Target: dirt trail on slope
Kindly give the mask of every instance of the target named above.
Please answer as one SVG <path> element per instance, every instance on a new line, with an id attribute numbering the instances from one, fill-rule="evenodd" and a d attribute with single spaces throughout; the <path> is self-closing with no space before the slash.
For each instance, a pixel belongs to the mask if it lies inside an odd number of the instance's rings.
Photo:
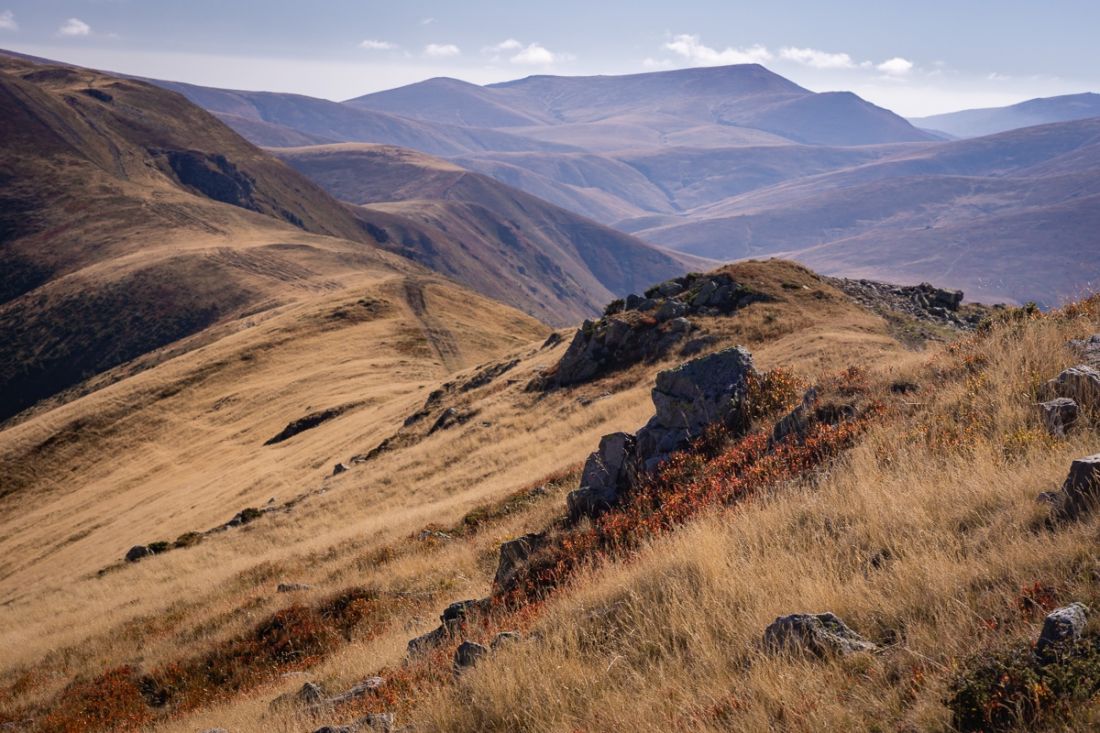
<path id="1" fill-rule="evenodd" d="M 436 318 L 431 315 L 427 308 L 424 295 L 424 282 L 418 278 L 406 277 L 403 283 L 406 301 L 421 328 L 430 347 L 436 352 L 441 362 L 448 371 L 454 371 L 463 368 L 462 355 L 454 335 Z"/>

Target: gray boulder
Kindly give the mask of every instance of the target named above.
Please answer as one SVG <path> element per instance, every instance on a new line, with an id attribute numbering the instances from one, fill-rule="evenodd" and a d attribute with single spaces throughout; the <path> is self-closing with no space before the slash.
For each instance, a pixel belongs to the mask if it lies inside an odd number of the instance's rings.
<path id="1" fill-rule="evenodd" d="M 295 696 L 296 701 L 310 707 L 323 705 L 329 700 L 328 695 L 324 688 L 317 684 L 312 682 L 305 682 L 298 692 Z"/>
<path id="2" fill-rule="evenodd" d="M 383 685 L 384 681 L 381 677 L 374 676 L 369 677 L 342 693 L 333 697 L 329 698 L 327 702 L 333 705 L 337 705 L 354 700 L 358 699 L 378 689 Z"/>
<path id="3" fill-rule="evenodd" d="M 1100 371 L 1086 364 L 1081 364 L 1065 370 L 1047 384 L 1049 393 L 1055 396 L 1072 399 L 1080 405 L 1093 407 L 1100 405 Z"/>
<path id="4" fill-rule="evenodd" d="M 300 583 L 279 583 L 276 589 L 278 593 L 287 593 L 304 591 L 312 589 L 311 585 Z"/>
<path id="5" fill-rule="evenodd" d="M 650 473 L 674 451 L 684 448 L 713 424 L 740 428 L 743 417 L 742 403 L 747 390 L 749 377 L 755 373 L 751 354 L 743 348 L 730 348 L 658 373 L 652 396 L 656 414 L 634 436 L 624 433 L 615 433 L 602 437 L 598 450 L 589 456 L 583 469 L 580 487 L 567 496 L 569 517 L 575 521 L 585 516 L 594 517 L 618 502 L 623 492 L 636 485 L 645 474 Z"/>
<path id="6" fill-rule="evenodd" d="M 140 545 L 135 545 L 125 554 L 125 560 L 132 563 L 137 562 L 144 558 L 155 554 L 148 546 Z"/>
<path id="7" fill-rule="evenodd" d="M 1094 367 L 1100 367 L 1100 334 L 1095 334 L 1087 338 L 1078 340 L 1071 340 L 1068 345 L 1079 354 L 1084 360 L 1087 365 Z"/>
<path id="8" fill-rule="evenodd" d="M 342 462 L 335 465 L 332 471 L 332 476 L 336 476 L 349 470 L 349 466 Z"/>
<path id="9" fill-rule="evenodd" d="M 1052 503 L 1052 516 L 1057 519 L 1075 519 L 1090 511 L 1100 496 L 1100 453 L 1073 460 L 1066 479 L 1058 491 L 1046 493 L 1040 497 Z"/>
<path id="10" fill-rule="evenodd" d="M 454 654 L 453 667 L 456 674 L 461 672 L 466 669 L 473 666 L 481 659 L 489 654 L 489 648 L 475 642 L 467 641 L 463 641 Z"/>
<path id="11" fill-rule="evenodd" d="M 429 632 L 410 640 L 407 645 L 407 657 L 413 658 L 428 652 L 459 633 L 470 616 L 481 613 L 488 608 L 489 599 L 473 599 L 452 603 L 445 608 L 440 617 L 441 625 Z"/>
<path id="12" fill-rule="evenodd" d="M 515 581 L 520 570 L 526 567 L 531 557 L 541 546 L 546 536 L 542 533 L 531 533 L 502 544 L 500 548 L 498 567 L 493 582 L 493 592 L 498 595 L 512 590 Z"/>
<path id="13" fill-rule="evenodd" d="M 737 346 L 686 363 L 678 367 L 658 373 L 652 396 L 656 413 L 636 435 L 638 453 L 645 471 L 651 471 L 672 452 L 686 446 L 691 440 L 700 436 L 708 426 L 718 423 L 733 428 L 740 420 L 740 407 L 747 390 L 749 376 L 755 373 L 751 353 Z"/>
<path id="14" fill-rule="evenodd" d="M 450 633 L 448 629 L 444 624 L 431 631 L 410 640 L 407 644 L 406 654 L 411 659 L 420 656 L 429 652 L 443 643 L 450 638 Z"/>
<path id="15" fill-rule="evenodd" d="M 654 316 L 659 322 L 663 322 L 682 317 L 687 315 L 690 311 L 688 306 L 684 303 L 675 299 L 668 299 L 658 308 Z"/>
<path id="16" fill-rule="evenodd" d="M 1061 397 L 1039 404 L 1041 418 L 1048 432 L 1055 437 L 1064 437 L 1066 433 L 1077 421 L 1079 409 L 1077 403 L 1069 398 Z"/>
<path id="17" fill-rule="evenodd" d="M 838 655 L 875 651 L 879 648 L 855 632 L 834 614 L 828 612 L 819 614 L 795 614 L 779 617 L 765 629 L 763 640 L 765 649 L 773 652 L 808 653 L 821 658 Z"/>
<path id="18" fill-rule="evenodd" d="M 495 652 L 499 649 L 521 641 L 522 637 L 520 633 L 515 631 L 502 631 L 495 635 L 490 645 L 491 649 Z"/>
<path id="19" fill-rule="evenodd" d="M 1087 622 L 1089 608 L 1083 604 L 1076 602 L 1067 606 L 1059 608 L 1051 612 L 1046 618 L 1036 646 L 1036 655 L 1042 660 L 1049 660 L 1054 657 L 1060 645 L 1074 642 L 1080 639 Z"/>

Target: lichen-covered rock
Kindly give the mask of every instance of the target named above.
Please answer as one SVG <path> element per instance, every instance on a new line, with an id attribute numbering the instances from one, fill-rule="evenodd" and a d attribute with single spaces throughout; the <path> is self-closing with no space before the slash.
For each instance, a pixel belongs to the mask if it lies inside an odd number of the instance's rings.
<path id="1" fill-rule="evenodd" d="M 828 612 L 817 614 L 795 614 L 779 617 L 765 629 L 763 638 L 764 646 L 768 651 L 806 653 L 823 658 L 830 656 L 875 651 L 878 647 L 855 632 L 833 613 Z"/>
<path id="2" fill-rule="evenodd" d="M 1036 645 L 1036 655 L 1042 660 L 1049 660 L 1055 656 L 1060 646 L 1077 641 L 1081 636 L 1087 623 L 1089 608 L 1082 603 L 1076 602 L 1067 606 L 1056 609 L 1046 617 L 1042 631 Z"/>
<path id="3" fill-rule="evenodd" d="M 1052 517 L 1062 520 L 1075 519 L 1090 511 L 1100 496 L 1100 453 L 1074 460 L 1067 476 L 1060 489 L 1044 494 L 1042 498 L 1052 503 Z"/>
<path id="4" fill-rule="evenodd" d="M 453 661 L 454 672 L 459 673 L 464 670 L 475 665 L 479 660 L 489 654 L 489 649 L 483 645 L 469 641 L 464 641 L 458 648 L 455 653 Z"/>
<path id="5" fill-rule="evenodd" d="M 543 533 L 532 533 L 501 544 L 498 565 L 493 584 L 493 592 L 498 595 L 510 591 L 520 570 L 526 567 L 532 555 L 541 547 L 546 537 Z"/>
<path id="6" fill-rule="evenodd" d="M 1054 437 L 1064 437 L 1066 433 L 1077 421 L 1079 409 L 1077 403 L 1072 399 L 1061 397 L 1039 404 L 1041 418 L 1048 432 Z"/>

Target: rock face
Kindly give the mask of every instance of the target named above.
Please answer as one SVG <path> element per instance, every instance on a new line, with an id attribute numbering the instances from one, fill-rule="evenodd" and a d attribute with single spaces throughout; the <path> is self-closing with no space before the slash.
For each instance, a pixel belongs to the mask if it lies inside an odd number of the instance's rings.
<path id="1" fill-rule="evenodd" d="M 583 516 L 595 516 L 615 504 L 621 495 L 654 469 L 673 452 L 684 447 L 713 423 L 739 429 L 743 417 L 741 408 L 750 375 L 755 374 L 751 354 L 742 348 L 732 348 L 688 362 L 676 368 L 658 373 L 652 397 L 656 410 L 649 422 L 635 434 L 617 433 L 602 438 L 598 450 L 589 456 L 583 470 L 580 488 L 567 496 L 568 512 L 574 521 Z"/>
<path id="2" fill-rule="evenodd" d="M 545 533 L 531 533 L 505 543 L 501 545 L 497 570 L 493 582 L 493 593 L 498 595 L 507 592 L 512 589 L 518 572 L 527 565 L 531 557 L 545 541 Z"/>
<path id="3" fill-rule="evenodd" d="M 766 298 L 735 282 L 728 273 L 717 273 L 708 275 L 693 274 L 663 283 L 647 291 L 645 296 L 631 295 L 610 305 L 599 321 L 586 321 L 576 333 L 568 349 L 555 368 L 553 376 L 534 386 L 551 387 L 576 384 L 633 364 L 660 357 L 692 331 L 690 316 L 715 316 L 729 313 Z"/>
<path id="4" fill-rule="evenodd" d="M 1066 433 L 1077 421 L 1079 409 L 1077 403 L 1071 399 L 1062 397 L 1039 404 L 1041 418 L 1048 432 L 1055 437 L 1064 437 Z"/>
<path id="5" fill-rule="evenodd" d="M 764 632 L 763 640 L 765 649 L 775 652 L 797 652 L 808 653 L 821 658 L 837 655 L 844 655 L 860 652 L 875 651 L 878 647 L 855 632 L 834 614 L 827 612 L 819 614 L 794 614 L 777 618 Z"/>
<path id="6" fill-rule="evenodd" d="M 1100 405 L 1100 371 L 1086 364 L 1081 364 L 1067 369 L 1062 372 L 1054 379 L 1047 383 L 1048 391 L 1058 397 L 1072 399 L 1080 405 L 1093 406 Z"/>
<path id="7" fill-rule="evenodd" d="M 1068 475 L 1060 489 L 1042 496 L 1052 504 L 1052 516 L 1056 519 L 1075 519 L 1090 511 L 1100 496 L 1100 453 L 1074 460 L 1071 465 Z"/>
<path id="8" fill-rule="evenodd" d="M 1054 657 L 1060 645 L 1074 642 L 1080 639 L 1086 625 L 1089 611 L 1088 607 L 1083 604 L 1075 602 L 1067 606 L 1056 609 L 1047 616 L 1041 633 L 1036 646 L 1036 655 L 1042 660 L 1048 660 Z"/>

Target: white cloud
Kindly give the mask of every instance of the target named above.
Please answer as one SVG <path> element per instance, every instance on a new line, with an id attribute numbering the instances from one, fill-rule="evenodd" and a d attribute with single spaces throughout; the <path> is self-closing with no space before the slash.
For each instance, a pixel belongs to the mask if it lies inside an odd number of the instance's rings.
<path id="1" fill-rule="evenodd" d="M 433 43 L 427 45 L 424 50 L 425 55 L 432 58 L 444 58 L 457 56 L 461 55 L 461 51 L 459 47 L 453 44 L 437 44 Z"/>
<path id="2" fill-rule="evenodd" d="M 854 69 L 857 65 L 847 53 L 831 53 L 810 48 L 784 47 L 779 52 L 779 57 L 818 69 Z"/>
<path id="3" fill-rule="evenodd" d="M 563 55 L 554 53 L 537 43 L 532 43 L 518 53 L 511 57 L 510 61 L 515 64 L 528 65 L 549 65 L 561 60 L 565 60 Z"/>
<path id="4" fill-rule="evenodd" d="M 901 57 L 894 57 L 877 65 L 877 69 L 886 74 L 894 76 L 902 76 L 908 74 L 914 67 L 913 62 Z"/>
<path id="5" fill-rule="evenodd" d="M 368 39 L 362 41 L 359 45 L 360 48 L 371 50 L 393 50 L 399 47 L 391 42 L 380 40 Z"/>
<path id="6" fill-rule="evenodd" d="M 6 10 L 0 13 L 0 30 L 8 30 L 13 31 L 18 30 L 18 25 L 15 19 L 14 13 L 10 10 Z"/>
<path id="7" fill-rule="evenodd" d="M 424 17 L 420 22 L 421 25 L 429 25 L 435 22 L 435 17 Z"/>
<path id="8" fill-rule="evenodd" d="M 70 18 L 60 27 L 58 32 L 63 36 L 75 37 L 80 36 L 87 36 L 91 34 L 91 27 L 83 21 L 77 18 Z"/>
<path id="9" fill-rule="evenodd" d="M 500 43 L 482 48 L 482 53 L 490 55 L 492 62 L 500 62 L 505 55 L 511 63 L 519 65 L 540 65 L 545 66 L 574 59 L 572 55 L 551 51 L 537 42 L 526 45 L 514 38 L 508 38 Z"/>
<path id="10" fill-rule="evenodd" d="M 519 41 L 513 38 L 510 38 L 495 45 L 482 48 L 482 53 L 493 54 L 499 54 L 503 52 L 516 51 L 523 48 L 523 44 Z"/>
<path id="11" fill-rule="evenodd" d="M 649 69 L 667 69 L 672 67 L 673 65 L 672 61 L 665 59 L 655 59 L 651 57 L 647 57 L 642 62 L 642 67 Z"/>
<path id="12" fill-rule="evenodd" d="M 664 44 L 664 48 L 677 54 L 697 65 L 707 66 L 733 64 L 759 63 L 772 59 L 772 55 L 764 46 L 756 45 L 742 49 L 730 47 L 720 51 L 702 44 L 699 36 L 687 34 L 675 35 L 672 40 Z"/>

